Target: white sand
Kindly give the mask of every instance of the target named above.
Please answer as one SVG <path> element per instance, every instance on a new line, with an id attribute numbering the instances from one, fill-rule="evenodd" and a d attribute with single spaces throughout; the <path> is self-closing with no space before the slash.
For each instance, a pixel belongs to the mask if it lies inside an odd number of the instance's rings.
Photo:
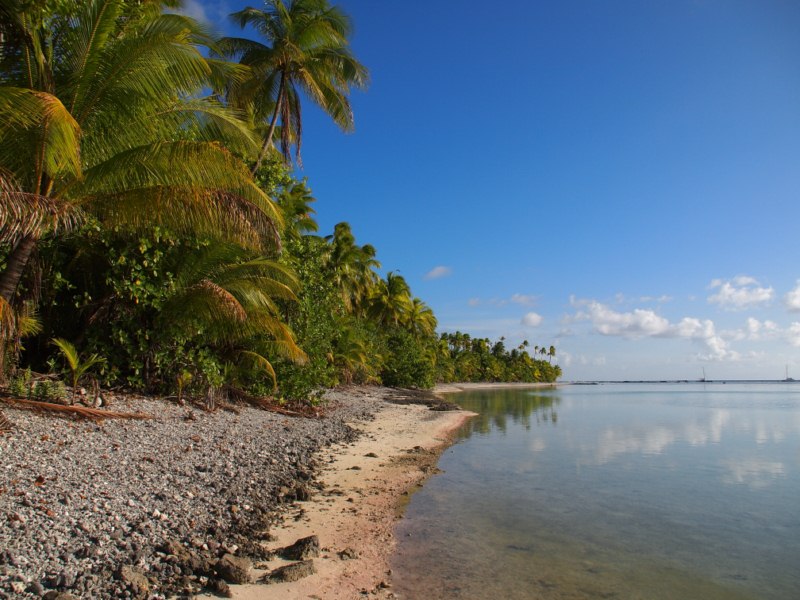
<path id="1" fill-rule="evenodd" d="M 284 526 L 273 532 L 277 539 L 266 546 L 271 549 L 287 546 L 305 536 L 318 535 L 322 549 L 321 557 L 314 559 L 316 574 L 297 582 L 289 583 L 231 586 L 237 600 L 283 600 L 316 598 L 329 600 L 358 598 L 364 591 L 375 593 L 370 597 L 385 598 L 390 597 L 389 559 L 395 546 L 393 532 L 402 498 L 434 470 L 439 454 L 449 443 L 452 432 L 474 413 L 462 411 L 448 412 L 431 411 L 425 406 L 384 404 L 373 422 L 354 424 L 365 433 L 354 443 L 325 450 L 319 458 L 324 467 L 318 479 L 325 485 L 323 491 L 315 494 L 310 501 L 298 503 L 287 515 Z M 256 572 L 256 576 L 289 562 L 275 559 Z M 337 553 L 349 547 L 358 553 L 358 559 L 342 560 Z M 377 457 L 366 457 L 373 452 Z"/>

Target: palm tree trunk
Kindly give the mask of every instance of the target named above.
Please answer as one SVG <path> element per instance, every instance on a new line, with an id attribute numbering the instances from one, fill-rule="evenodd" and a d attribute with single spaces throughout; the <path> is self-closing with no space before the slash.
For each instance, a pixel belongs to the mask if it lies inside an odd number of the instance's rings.
<path id="1" fill-rule="evenodd" d="M 0 276 L 0 295 L 6 302 L 11 303 L 25 268 L 36 245 L 36 239 L 31 236 L 25 236 L 19 242 L 8 257 L 6 270 Z"/>
<path id="2" fill-rule="evenodd" d="M 261 149 L 257 160 L 251 172 L 254 176 L 259 169 L 268 149 L 272 142 L 278 119 L 284 98 L 283 99 L 284 93 L 286 73 L 282 73 L 282 74 L 279 86 L 275 109 L 271 120 L 268 132 Z"/>

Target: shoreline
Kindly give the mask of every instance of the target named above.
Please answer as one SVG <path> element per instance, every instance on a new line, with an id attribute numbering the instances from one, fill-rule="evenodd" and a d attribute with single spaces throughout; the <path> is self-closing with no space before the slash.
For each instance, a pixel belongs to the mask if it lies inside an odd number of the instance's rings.
<path id="1" fill-rule="evenodd" d="M 567 384 L 556 382 L 477 382 L 468 382 L 466 383 L 460 383 L 438 384 L 432 389 L 434 394 L 442 394 L 457 393 L 476 390 L 515 389 L 553 389 Z"/>
<path id="2" fill-rule="evenodd" d="M 0 478 L 0 597 L 40 599 L 46 591 L 69 593 L 76 598 L 173 598 L 215 592 L 240 598 L 305 598 L 319 591 L 323 598 L 353 598 L 366 589 L 390 598 L 388 570 L 398 509 L 410 490 L 434 472 L 438 457 L 450 442 L 452 434 L 472 413 L 448 410 L 454 406 L 428 393 L 377 387 L 352 387 L 326 391 L 327 408 L 322 418 L 295 418 L 246 406 L 229 406 L 213 412 L 134 394 L 108 393 L 113 412 L 149 415 L 142 420 L 110 419 L 99 422 L 61 417 L 2 403 L 12 429 L 0 436 L 0 451 L 6 460 Z M 248 579 L 231 572 L 231 564 L 268 571 L 283 563 L 271 559 L 270 551 L 312 534 L 319 536 L 322 553 L 314 561 L 318 574 L 294 584 L 233 585 Z"/>
<path id="3" fill-rule="evenodd" d="M 356 441 L 327 447 L 318 453 L 319 468 L 316 477 L 322 489 L 307 501 L 294 503 L 283 515 L 283 523 L 274 530 L 274 539 L 265 545 L 269 551 L 282 548 L 313 534 L 319 537 L 320 556 L 313 559 L 315 573 L 293 583 L 231 585 L 232 597 L 237 600 L 287 600 L 318 597 L 327 600 L 349 600 L 367 593 L 376 598 L 392 598 L 390 560 L 396 544 L 394 532 L 402 507 L 410 492 L 435 473 L 439 456 L 451 444 L 455 431 L 475 413 L 464 411 L 438 411 L 419 404 L 396 404 L 383 396 L 370 421 L 348 423 L 359 432 Z M 277 557 L 257 565 L 254 577 L 259 578 L 269 571 L 293 563 Z M 382 389 L 358 388 L 368 395 L 386 396 Z M 199 597 L 209 600 L 215 596 L 205 595 Z"/>

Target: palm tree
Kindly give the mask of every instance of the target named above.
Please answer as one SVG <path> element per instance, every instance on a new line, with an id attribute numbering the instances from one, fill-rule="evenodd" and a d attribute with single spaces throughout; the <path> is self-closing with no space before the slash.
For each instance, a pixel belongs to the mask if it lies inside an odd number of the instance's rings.
<path id="1" fill-rule="evenodd" d="M 257 187 L 245 165 L 233 153 L 255 155 L 259 144 L 239 114 L 197 94 L 225 74 L 235 76 L 237 70 L 201 56 L 197 44 L 212 44 L 210 36 L 194 20 L 178 14 L 162 14 L 163 6 L 176 4 L 171 0 L 131 3 L 124 0 L 89 0 L 75 5 L 76 13 L 68 18 L 23 4 L 0 11 L 2 78 L 0 82 L 0 242 L 11 248 L 0 278 L 0 298 L 14 305 L 15 294 L 40 240 L 66 230 L 88 212 L 106 223 L 138 229 L 160 223 L 178 233 L 193 232 L 213 238 L 233 240 L 257 251 L 278 243 L 277 228 L 282 218 L 271 200 Z"/>
<path id="2" fill-rule="evenodd" d="M 298 241 L 303 234 L 318 231 L 318 225 L 313 216 L 316 211 L 309 205 L 316 201 L 305 181 L 295 181 L 287 188 L 282 190 L 278 196 L 277 201 L 283 215 L 284 223 L 282 237 L 284 241 Z"/>
<path id="3" fill-rule="evenodd" d="M 389 324 L 398 325 L 403 321 L 411 305 L 410 288 L 403 277 L 390 271 L 384 280 L 380 280 L 376 286 L 370 298 L 370 315 L 378 324 L 383 325 Z"/>
<path id="4" fill-rule="evenodd" d="M 233 364 L 244 363 L 252 370 L 266 373 L 276 386 L 276 374 L 268 357 L 282 357 L 301 363 L 307 360 L 304 352 L 297 346 L 293 334 L 280 318 L 280 309 L 276 301 L 294 301 L 299 284 L 291 270 L 275 261 L 256 257 L 238 245 L 218 243 L 204 247 L 193 253 L 182 253 L 170 267 L 176 273 L 175 290 L 162 306 L 157 330 L 165 332 L 170 340 L 176 335 L 193 338 L 200 344 L 213 347 Z"/>
<path id="5" fill-rule="evenodd" d="M 437 321 L 433 311 L 425 302 L 415 296 L 409 304 L 407 312 L 404 318 L 404 324 L 415 337 L 424 337 L 433 335 L 437 325 Z"/>
<path id="6" fill-rule="evenodd" d="M 334 227 L 334 235 L 326 237 L 330 244 L 330 249 L 326 261 L 326 265 L 331 272 L 332 279 L 339 290 L 346 310 L 351 313 L 358 313 L 379 280 L 376 270 L 381 266 L 375 257 L 376 251 L 372 245 L 357 246 L 349 223 L 341 222 Z"/>
<path id="7" fill-rule="evenodd" d="M 345 321 L 341 321 L 338 325 L 337 330 L 338 335 L 334 342 L 333 353 L 333 362 L 339 373 L 342 382 L 349 384 L 353 383 L 357 375 L 362 375 L 367 381 L 375 376 L 370 366 L 370 359 L 366 344 L 352 325 Z"/>
<path id="8" fill-rule="evenodd" d="M 235 105 L 249 108 L 257 123 L 269 123 L 252 173 L 256 173 L 272 143 L 279 119 L 281 123 L 281 149 L 287 162 L 293 136 L 296 156 L 299 163 L 302 132 L 301 92 L 331 117 L 343 131 L 352 131 L 354 123 L 352 109 L 348 98 L 351 88 L 364 88 L 368 81 L 368 71 L 350 52 L 348 39 L 352 30 L 349 18 L 337 7 L 331 6 L 327 0 L 266 0 L 265 11 L 249 7 L 230 16 L 242 27 L 251 26 L 263 37 L 266 43 L 240 38 L 223 38 L 219 47 L 226 56 L 239 59 L 241 64 L 250 68 L 251 76 L 245 83 L 228 87 L 228 99 Z"/>

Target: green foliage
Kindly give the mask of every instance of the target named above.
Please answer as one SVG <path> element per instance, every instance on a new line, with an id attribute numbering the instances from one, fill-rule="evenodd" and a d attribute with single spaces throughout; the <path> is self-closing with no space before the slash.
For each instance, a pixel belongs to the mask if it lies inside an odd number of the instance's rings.
<path id="1" fill-rule="evenodd" d="M 327 0 L 269 0 L 263 10 L 248 8 L 234 15 L 241 26 L 255 25 L 262 42 L 231 38 L 215 40 L 193 19 L 163 10 L 180 4 L 179 0 L 40 0 L 12 3 L 0 15 L 0 213 L 12 216 L 0 229 L 0 378 L 6 369 L 2 359 L 19 355 L 22 337 L 29 336 L 24 356 L 33 366 L 53 363 L 51 339 L 68 365 L 74 390 L 90 368 L 104 383 L 183 397 L 212 398 L 218 393 L 313 401 L 321 388 L 350 382 L 428 388 L 436 381 L 552 381 L 560 375 L 553 347 L 533 353 L 461 334 L 436 338 L 437 321 L 431 308 L 413 294 L 407 281 L 394 271 L 382 277 L 375 247 L 357 244 L 349 223 L 339 223 L 328 237 L 318 237 L 310 187 L 292 177 L 287 161 L 292 145 L 298 160 L 302 133 L 301 95 L 306 95 L 346 131 L 353 127 L 349 91 L 366 86 L 368 72 L 349 51 L 350 19 Z M 12 381 L 13 394 L 63 397 L 63 382 L 35 382 L 24 372 Z M 197 45 L 209 47 L 212 55 L 238 59 L 240 65 L 207 56 Z M 285 162 L 271 144 L 278 137 Z M 220 93 L 201 98 L 209 88 Z"/>
<path id="2" fill-rule="evenodd" d="M 81 378 L 94 366 L 105 364 L 106 359 L 96 354 L 88 355 L 85 360 L 81 360 L 79 353 L 73 344 L 62 338 L 55 338 L 51 341 L 59 350 L 63 358 L 64 358 L 71 373 L 72 381 L 72 398 L 73 404 L 77 393 L 77 389 Z"/>
<path id="3" fill-rule="evenodd" d="M 425 344 L 421 344 L 413 334 L 403 329 L 397 328 L 389 336 L 387 342 L 388 355 L 381 373 L 381 378 L 384 384 L 397 387 L 431 388 L 434 384 L 436 372 L 434 362 L 431 358 L 430 347 Z"/>
<path id="4" fill-rule="evenodd" d="M 30 399 L 32 395 L 32 373 L 30 368 L 26 369 L 20 370 L 13 376 L 9 382 L 9 391 L 13 396 L 24 399 Z"/>
<path id="5" fill-rule="evenodd" d="M 60 380 L 42 380 L 34 383 L 32 389 L 33 399 L 44 402 L 61 403 L 67 399 L 67 391 L 64 383 Z"/>
<path id="6" fill-rule="evenodd" d="M 35 380 L 30 369 L 20 370 L 13 376 L 9 382 L 9 392 L 14 396 L 22 399 L 58 403 L 65 401 L 67 398 L 67 391 L 64 383 L 60 380 L 49 380 L 47 379 Z"/>
<path id="7" fill-rule="evenodd" d="M 487 338 L 471 338 L 466 332 L 442 333 L 439 342 L 437 372 L 438 380 L 442 382 L 471 382 L 484 381 L 507 382 L 555 382 L 561 375 L 560 366 L 551 364 L 552 358 L 557 354 L 554 345 L 547 349 L 535 347 L 533 357 L 526 351 L 529 345 L 526 340 L 519 347 L 508 350 L 503 338 L 493 343 Z M 549 360 L 540 359 L 535 357 L 549 355 Z"/>

